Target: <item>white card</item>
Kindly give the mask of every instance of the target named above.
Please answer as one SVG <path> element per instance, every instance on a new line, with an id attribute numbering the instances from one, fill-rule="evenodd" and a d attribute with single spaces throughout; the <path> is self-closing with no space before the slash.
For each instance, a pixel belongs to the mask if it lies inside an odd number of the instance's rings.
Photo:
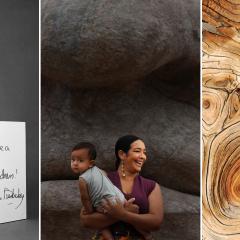
<path id="1" fill-rule="evenodd" d="M 25 122 L 0 122 L 0 223 L 3 223 L 17 220 L 26 219 L 26 137 Z"/>

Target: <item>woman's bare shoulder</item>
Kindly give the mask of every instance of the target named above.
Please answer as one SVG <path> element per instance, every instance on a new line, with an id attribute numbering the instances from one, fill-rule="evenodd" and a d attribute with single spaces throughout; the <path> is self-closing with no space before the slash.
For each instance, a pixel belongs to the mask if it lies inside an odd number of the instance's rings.
<path id="1" fill-rule="evenodd" d="M 139 176 L 140 178 L 140 180 L 142 184 L 141 184 L 144 188 L 148 196 L 149 196 L 150 193 L 155 189 L 157 182 L 151 179 L 141 176 Z"/>

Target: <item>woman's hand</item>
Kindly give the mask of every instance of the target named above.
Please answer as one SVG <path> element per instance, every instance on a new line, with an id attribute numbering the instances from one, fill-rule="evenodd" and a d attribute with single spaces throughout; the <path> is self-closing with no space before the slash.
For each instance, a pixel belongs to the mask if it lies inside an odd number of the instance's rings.
<path id="1" fill-rule="evenodd" d="M 124 207 L 124 206 L 118 198 L 114 198 L 115 202 L 107 198 L 102 200 L 102 205 L 101 203 L 103 210 L 104 208 L 104 214 L 105 214 L 114 218 L 121 220 L 124 216 L 127 211 Z M 131 204 L 130 202 L 129 204 Z"/>
<path id="2" fill-rule="evenodd" d="M 109 215 L 115 218 L 118 218 L 118 216 L 123 216 L 120 214 L 123 214 L 125 210 L 129 212 L 135 213 L 138 214 L 139 212 L 139 206 L 133 203 L 135 200 L 135 198 L 131 198 L 122 205 L 122 203 L 118 200 L 120 199 L 114 199 L 114 201 L 108 200 L 110 199 L 105 199 L 102 201 L 101 208 L 102 208 L 104 213 Z M 113 202 L 116 201 L 116 203 Z"/>
<path id="3" fill-rule="evenodd" d="M 135 201 L 135 198 L 132 198 L 130 199 L 124 203 L 124 208 L 128 211 L 133 213 L 137 213 L 138 215 L 139 211 L 139 206 L 135 204 L 132 203 Z"/>

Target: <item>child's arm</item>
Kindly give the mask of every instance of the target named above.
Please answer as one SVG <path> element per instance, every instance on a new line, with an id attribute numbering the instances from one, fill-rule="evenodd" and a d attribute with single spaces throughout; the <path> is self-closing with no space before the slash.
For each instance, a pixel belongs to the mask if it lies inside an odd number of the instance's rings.
<path id="1" fill-rule="evenodd" d="M 90 199 L 89 195 L 88 190 L 87 184 L 84 179 L 80 177 L 79 180 L 79 189 L 80 191 L 81 199 L 84 209 L 86 213 L 86 214 L 90 214 L 94 212 L 93 209 Z"/>

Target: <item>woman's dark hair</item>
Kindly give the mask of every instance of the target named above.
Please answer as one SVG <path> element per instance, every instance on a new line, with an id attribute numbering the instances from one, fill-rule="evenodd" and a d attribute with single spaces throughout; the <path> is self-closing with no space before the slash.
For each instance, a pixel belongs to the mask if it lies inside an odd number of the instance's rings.
<path id="1" fill-rule="evenodd" d="M 118 152 L 120 150 L 121 150 L 126 153 L 128 152 L 130 148 L 132 143 L 138 140 L 142 140 L 142 139 L 136 136 L 132 135 L 126 135 L 124 136 L 119 138 L 116 143 L 115 146 L 115 151 L 116 159 L 115 166 L 117 170 L 120 164 L 121 160 L 119 157 Z"/>
<path id="2" fill-rule="evenodd" d="M 90 160 L 95 160 L 97 155 L 95 147 L 92 143 L 88 142 L 81 142 L 79 143 L 73 147 L 72 152 L 76 150 L 83 149 L 88 149 L 88 153 Z"/>

